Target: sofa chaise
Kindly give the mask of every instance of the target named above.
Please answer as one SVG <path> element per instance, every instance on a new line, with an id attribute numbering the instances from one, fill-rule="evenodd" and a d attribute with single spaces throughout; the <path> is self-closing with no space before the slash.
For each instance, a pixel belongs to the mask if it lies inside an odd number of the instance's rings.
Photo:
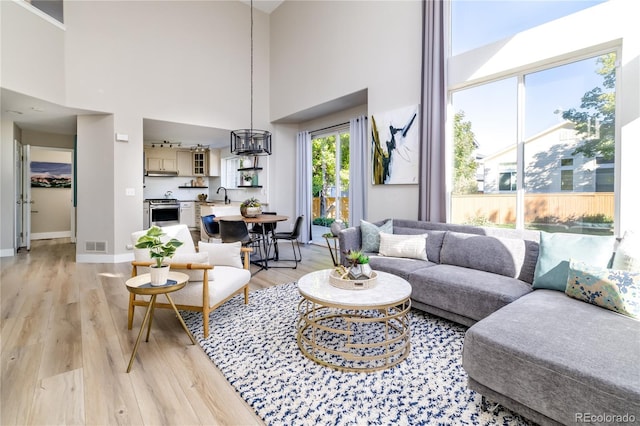
<path id="1" fill-rule="evenodd" d="M 541 247 L 541 233 L 537 231 L 505 229 L 394 219 L 343 229 L 338 235 L 343 265 L 347 263 L 345 252 L 362 249 L 370 258 L 371 268 L 396 274 L 406 279 L 412 286 L 412 306 L 467 326 L 462 357 L 470 388 L 492 401 L 503 405 L 540 424 L 568 424 L 588 421 L 605 424 L 626 418 L 640 420 L 640 320 L 570 297 L 563 290 L 567 279 L 559 283 L 558 289 L 537 288 L 534 284 L 542 268 L 538 263 Z M 608 257 L 613 255 L 613 238 L 609 237 L 611 248 Z M 549 276 L 559 269 L 554 267 Z M 422 240 L 422 246 L 413 244 Z"/>

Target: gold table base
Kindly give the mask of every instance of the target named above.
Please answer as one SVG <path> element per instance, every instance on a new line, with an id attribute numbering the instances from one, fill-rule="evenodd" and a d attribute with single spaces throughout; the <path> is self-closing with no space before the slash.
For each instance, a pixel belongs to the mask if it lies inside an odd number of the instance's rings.
<path id="1" fill-rule="evenodd" d="M 409 298 L 399 303 L 385 306 L 352 306 L 329 305 L 304 296 L 298 305 L 299 318 L 297 329 L 297 343 L 303 354 L 318 364 L 346 372 L 371 372 L 389 368 L 403 361 L 410 354 L 410 328 L 408 314 L 412 305 Z"/>

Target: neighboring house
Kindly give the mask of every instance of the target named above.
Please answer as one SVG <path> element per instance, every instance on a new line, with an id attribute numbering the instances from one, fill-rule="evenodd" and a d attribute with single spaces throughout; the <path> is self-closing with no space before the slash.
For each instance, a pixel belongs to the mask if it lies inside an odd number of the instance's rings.
<path id="1" fill-rule="evenodd" d="M 524 142 L 525 173 L 524 188 L 526 193 L 596 192 L 614 192 L 614 163 L 600 158 L 585 158 L 582 154 L 572 155 L 582 141 L 571 122 L 565 121 L 534 136 Z M 483 160 L 479 169 L 483 171 L 483 193 L 498 193 L 516 191 L 516 144 L 508 148 L 487 156 Z"/>

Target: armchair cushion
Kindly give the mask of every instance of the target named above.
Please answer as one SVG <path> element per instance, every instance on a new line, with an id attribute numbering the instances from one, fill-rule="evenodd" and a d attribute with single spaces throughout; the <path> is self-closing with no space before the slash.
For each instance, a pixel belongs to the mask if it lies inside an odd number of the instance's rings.
<path id="1" fill-rule="evenodd" d="M 215 266 L 213 270 L 209 270 L 209 306 L 214 306 L 221 302 L 247 284 L 251 278 L 251 274 L 249 270 L 228 266 Z M 190 282 L 184 288 L 177 292 L 172 293 L 171 297 L 177 305 L 202 306 L 203 302 L 203 281 Z"/>
<path id="2" fill-rule="evenodd" d="M 241 257 L 241 253 L 242 243 L 239 241 L 232 243 L 209 243 L 200 241 L 198 245 L 200 253 L 207 253 L 210 264 L 217 266 L 227 266 L 242 269 L 243 267 Z"/>

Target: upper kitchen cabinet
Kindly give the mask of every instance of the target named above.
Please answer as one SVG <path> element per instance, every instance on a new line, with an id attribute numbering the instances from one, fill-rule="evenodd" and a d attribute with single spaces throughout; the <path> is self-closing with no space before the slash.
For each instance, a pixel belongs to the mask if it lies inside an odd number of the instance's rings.
<path id="1" fill-rule="evenodd" d="M 155 174 L 166 175 L 177 175 L 178 173 L 176 149 L 167 148 L 145 148 L 146 170 L 146 174 L 151 175 Z"/>
<path id="2" fill-rule="evenodd" d="M 194 176 L 193 169 L 193 162 L 192 155 L 191 151 L 182 150 L 178 150 L 176 156 L 177 154 L 177 164 L 178 176 Z"/>
<path id="3" fill-rule="evenodd" d="M 195 151 L 197 152 L 193 152 L 192 158 L 193 174 L 196 176 L 203 176 L 207 175 L 207 160 L 206 162 L 207 157 L 206 152 L 199 152 Z"/>
<path id="4" fill-rule="evenodd" d="M 208 149 L 208 176 L 220 176 L 221 162 L 220 149 Z"/>

